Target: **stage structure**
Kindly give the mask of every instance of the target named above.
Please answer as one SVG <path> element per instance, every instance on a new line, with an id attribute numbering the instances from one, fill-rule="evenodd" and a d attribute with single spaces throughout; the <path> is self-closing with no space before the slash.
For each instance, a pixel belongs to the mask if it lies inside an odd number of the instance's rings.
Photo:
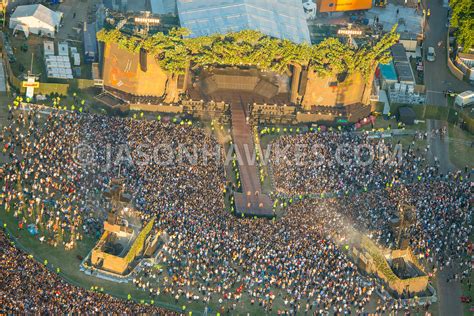
<path id="1" fill-rule="evenodd" d="M 159 33 L 145 38 L 129 36 L 117 30 L 99 32 L 98 39 L 105 43 L 103 67 L 104 92 L 113 95 L 130 109 L 180 113 L 202 113 L 202 104 L 217 103 L 228 104 L 220 109 L 230 109 L 235 94 L 242 95 L 251 120 L 259 122 L 280 123 L 306 123 L 321 122 L 339 124 L 354 123 L 370 115 L 375 106 L 370 102 L 376 94 L 372 84 L 375 66 L 390 59 L 387 49 L 399 39 L 394 30 L 368 47 L 356 48 L 333 37 L 313 46 L 270 37 L 260 32 L 248 30 L 232 33 L 190 38 L 186 29 L 177 29 L 166 35 Z M 200 109 L 193 109 L 192 104 L 199 104 Z"/>
<path id="2" fill-rule="evenodd" d="M 350 253 L 359 267 L 368 273 L 376 275 L 386 283 L 386 288 L 393 295 L 398 296 L 412 294 L 420 296 L 432 296 L 432 289 L 429 288 L 429 277 L 409 246 L 409 241 L 410 237 L 408 228 L 416 221 L 416 212 L 413 206 L 403 204 L 398 206 L 398 212 L 389 221 L 395 241 L 395 249 L 390 249 L 379 246 L 366 236 L 352 229 L 352 243 L 350 247 Z"/>
<path id="3" fill-rule="evenodd" d="M 184 112 L 183 105 L 191 112 L 202 112 L 202 109 L 188 108 L 192 101 L 200 101 L 205 103 L 222 102 L 229 105 L 233 93 L 245 94 L 250 105 L 265 105 L 265 107 L 259 106 L 259 111 L 252 113 L 255 118 L 263 122 L 270 122 L 275 119 L 279 122 L 286 120 L 295 123 L 315 122 L 354 123 L 370 114 L 372 107 L 370 102 L 373 95 L 372 78 L 367 79 L 357 72 L 342 79 L 335 76 L 320 76 L 315 72 L 299 66 L 292 66 L 284 73 L 264 72 L 252 67 L 243 68 L 231 67 L 206 69 L 195 71 L 188 69 L 185 74 L 171 75 L 162 70 L 154 57 L 145 52 L 135 53 L 119 48 L 117 44 L 106 44 L 103 65 L 104 91 L 122 101 L 114 104 L 126 104 L 133 109 L 154 110 L 162 112 Z M 284 115 L 279 115 L 283 106 L 291 106 L 294 110 L 289 113 L 287 108 Z"/>
<path id="4" fill-rule="evenodd" d="M 93 269 L 108 275 L 121 277 L 131 272 L 136 265 L 144 258 L 151 258 L 157 249 L 160 233 L 155 232 L 153 228 L 154 218 L 151 218 L 146 224 L 142 225 L 139 214 L 131 205 L 132 196 L 123 189 L 123 179 L 113 179 L 109 190 L 103 193 L 110 200 L 112 207 L 104 224 L 104 233 L 90 254 L 90 264 Z"/>

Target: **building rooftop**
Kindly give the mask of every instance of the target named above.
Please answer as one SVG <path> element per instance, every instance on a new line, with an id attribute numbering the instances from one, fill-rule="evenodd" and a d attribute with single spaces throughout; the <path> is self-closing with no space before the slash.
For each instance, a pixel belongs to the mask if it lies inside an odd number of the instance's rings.
<path id="1" fill-rule="evenodd" d="M 391 47 L 391 53 L 393 57 L 394 62 L 408 62 L 408 59 L 406 54 L 406 50 L 402 44 L 398 43 Z"/>
<path id="2" fill-rule="evenodd" d="M 396 81 L 397 80 L 397 76 L 393 62 L 388 63 L 390 64 L 380 64 L 379 67 L 382 77 L 388 80 Z"/>
<path id="3" fill-rule="evenodd" d="M 238 31 L 246 29 L 256 30 L 271 36 L 292 41 L 296 43 L 306 42 L 310 42 L 309 32 L 301 0 L 191 0 L 178 0 L 177 5 L 181 26 L 187 28 L 191 31 L 191 37 L 195 37 L 209 35 L 217 33 L 225 33 Z"/>
<path id="4" fill-rule="evenodd" d="M 415 79 L 409 63 L 401 62 L 397 62 L 399 63 L 395 63 L 395 66 L 398 76 L 400 82 L 409 83 L 415 83 Z"/>
<path id="5" fill-rule="evenodd" d="M 98 53 L 97 43 L 96 32 L 96 28 L 94 23 L 89 23 L 91 24 L 87 24 L 83 34 L 84 50 L 85 54 L 90 56 L 90 58 L 95 59 Z"/>
<path id="6" fill-rule="evenodd" d="M 154 14 L 176 14 L 176 0 L 150 0 L 151 12 Z"/>

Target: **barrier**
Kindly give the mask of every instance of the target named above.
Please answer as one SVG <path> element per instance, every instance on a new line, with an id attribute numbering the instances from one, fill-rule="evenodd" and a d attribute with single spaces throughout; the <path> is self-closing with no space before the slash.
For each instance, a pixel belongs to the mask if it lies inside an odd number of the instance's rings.
<path id="1" fill-rule="evenodd" d="M 447 63 L 448 67 L 451 72 L 457 79 L 461 81 L 464 80 L 464 74 L 452 61 L 450 57 L 450 46 L 449 39 L 450 29 L 448 28 L 446 45 L 447 55 Z"/>
<path id="2" fill-rule="evenodd" d="M 163 105 L 143 104 L 130 104 L 129 107 L 130 110 L 139 111 L 159 112 L 168 113 L 182 113 L 184 108 L 180 105 Z"/>
<path id="3" fill-rule="evenodd" d="M 54 93 L 56 93 L 60 95 L 67 95 L 68 93 L 69 88 L 70 84 L 54 83 L 43 83 L 39 82 L 39 87 L 35 89 L 35 94 L 41 94 L 48 95 Z M 21 87 L 20 92 L 20 93 L 24 93 L 26 92 L 26 88 Z"/>

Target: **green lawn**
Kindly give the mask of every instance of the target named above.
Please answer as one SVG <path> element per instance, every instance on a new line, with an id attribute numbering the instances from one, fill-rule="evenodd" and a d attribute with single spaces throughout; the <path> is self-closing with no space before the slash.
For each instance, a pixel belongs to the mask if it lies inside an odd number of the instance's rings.
<path id="1" fill-rule="evenodd" d="M 457 126 L 449 125 L 449 148 L 450 160 L 456 167 L 461 168 L 465 168 L 467 165 L 470 169 L 474 167 L 474 147 L 471 146 L 471 144 L 474 140 L 474 136 L 468 132 L 463 130 Z"/>
<path id="2" fill-rule="evenodd" d="M 107 293 L 126 300 L 128 294 L 131 294 L 132 298 L 139 302 L 143 300 L 148 304 L 152 298 L 145 292 L 137 289 L 131 284 L 117 283 L 89 276 L 81 272 L 79 268 L 81 260 L 77 256 L 85 257 L 95 244 L 96 240 L 89 238 L 79 242 L 77 248 L 68 251 L 61 247 L 54 248 L 41 242 L 30 235 L 25 229 L 19 230 L 17 220 L 13 217 L 11 213 L 6 213 L 3 207 L 0 211 L 0 221 L 7 224 L 7 229 L 16 239 L 19 246 L 34 256 L 38 262 L 44 263 L 45 258 L 48 262 L 48 266 L 54 271 L 59 267 L 61 276 L 70 283 L 88 289 L 94 286 L 101 288 Z M 154 298 L 155 305 L 159 305 L 169 309 L 174 309 L 179 310 L 183 305 L 187 305 L 186 311 L 193 311 L 193 315 L 201 315 L 205 307 L 201 302 L 197 303 L 190 303 L 181 298 L 176 306 L 174 298 L 168 295 L 160 295 L 160 298 Z M 248 296 L 244 296 L 242 300 L 236 303 L 238 310 L 244 314 L 249 313 L 254 316 L 260 314 L 264 311 L 257 304 L 252 305 Z M 211 302 L 212 313 L 210 315 L 214 314 L 220 305 L 216 300 L 216 295 Z M 220 311 L 222 313 L 232 304 L 228 303 L 223 303 L 225 309 Z M 275 309 L 277 308 L 282 306 L 275 305 Z"/>
<path id="3" fill-rule="evenodd" d="M 46 72 L 44 63 L 43 44 L 43 39 L 37 36 L 33 35 L 29 36 L 27 40 L 22 33 L 14 37 L 9 35 L 9 40 L 16 58 L 16 62 L 11 64 L 12 69 L 16 77 L 20 77 L 21 74 L 26 74 L 27 71 L 31 69 L 31 65 L 32 67 L 33 73 L 37 75 L 41 74 L 40 81 L 44 81 L 46 78 Z M 21 50 L 21 47 L 25 44 L 27 44 L 28 50 L 26 51 Z"/>

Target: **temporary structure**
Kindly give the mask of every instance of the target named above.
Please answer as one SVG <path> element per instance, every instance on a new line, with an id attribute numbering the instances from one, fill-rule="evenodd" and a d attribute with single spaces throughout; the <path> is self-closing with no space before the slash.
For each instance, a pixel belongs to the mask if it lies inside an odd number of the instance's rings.
<path id="1" fill-rule="evenodd" d="M 10 19 L 9 28 L 25 32 L 26 37 L 28 33 L 40 35 L 45 35 L 53 38 L 59 27 L 63 13 L 54 11 L 40 4 L 34 4 L 30 5 L 23 5 L 16 8 Z"/>

